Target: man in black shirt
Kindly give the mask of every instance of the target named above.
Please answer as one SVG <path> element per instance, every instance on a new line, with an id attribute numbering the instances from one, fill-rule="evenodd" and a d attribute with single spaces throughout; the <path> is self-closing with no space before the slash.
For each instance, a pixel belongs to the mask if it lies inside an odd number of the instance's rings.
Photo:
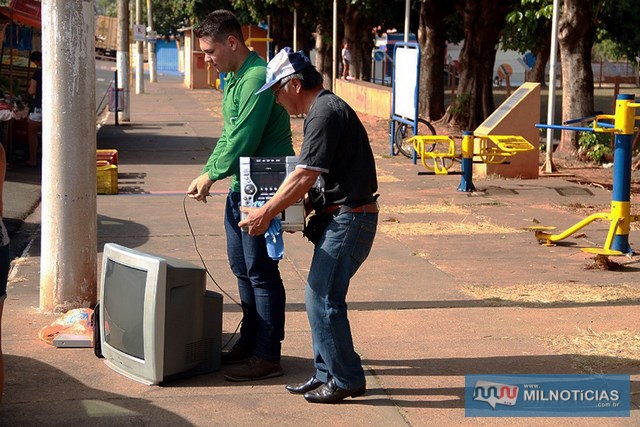
<path id="1" fill-rule="evenodd" d="M 305 383 L 288 385 L 286 389 L 295 394 L 304 394 L 305 399 L 314 403 L 335 403 L 347 397 L 356 397 L 365 393 L 366 386 L 364 373 L 359 355 L 355 352 L 347 313 L 346 297 L 350 280 L 367 257 L 372 246 L 378 222 L 377 185 L 375 163 L 365 128 L 352 108 L 333 93 L 323 88 L 322 77 L 301 51 L 293 53 L 287 47 L 272 59 L 267 67 L 267 82 L 259 92 L 272 88 L 278 102 L 292 115 L 305 114 L 303 143 L 297 167 L 287 178 L 270 201 L 259 208 L 247 209 L 248 217 L 238 225 L 247 228 L 251 235 L 264 234 L 273 218 L 287 207 L 307 195 L 315 211 L 315 219 L 308 224 L 307 236 L 315 244 L 315 248 L 305 291 L 305 301 L 313 342 L 315 373 Z"/>

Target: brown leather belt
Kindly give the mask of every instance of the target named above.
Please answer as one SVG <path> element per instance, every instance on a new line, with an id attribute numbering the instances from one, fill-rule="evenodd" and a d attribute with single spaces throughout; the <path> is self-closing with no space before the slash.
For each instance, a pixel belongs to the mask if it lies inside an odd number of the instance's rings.
<path id="1" fill-rule="evenodd" d="M 379 213 L 379 207 L 377 202 L 374 202 L 351 208 L 347 206 L 343 205 L 330 205 L 323 208 L 324 213 L 332 214 L 342 209 L 343 209 L 343 213 Z"/>

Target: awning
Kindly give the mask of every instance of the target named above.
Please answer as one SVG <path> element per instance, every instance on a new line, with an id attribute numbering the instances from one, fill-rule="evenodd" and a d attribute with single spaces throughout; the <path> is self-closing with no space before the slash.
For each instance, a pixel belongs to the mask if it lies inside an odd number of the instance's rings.
<path id="1" fill-rule="evenodd" d="M 18 10 L 13 9 L 9 7 L 0 7 L 0 16 L 18 23 L 37 29 L 41 29 L 41 21 L 40 17 L 34 16 Z"/>

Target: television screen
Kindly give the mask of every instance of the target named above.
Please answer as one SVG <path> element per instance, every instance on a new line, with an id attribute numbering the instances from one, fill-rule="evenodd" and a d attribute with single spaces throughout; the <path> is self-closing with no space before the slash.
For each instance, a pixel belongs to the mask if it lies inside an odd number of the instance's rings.
<path id="1" fill-rule="evenodd" d="M 104 340 L 118 350 L 137 358 L 144 360 L 143 320 L 144 306 L 144 296 L 147 278 L 147 272 L 136 268 L 129 267 L 109 259 L 106 263 L 105 279 L 111 286 L 106 286 L 102 304 L 105 306 L 104 317 L 105 330 L 104 335 Z M 121 296 L 127 295 L 126 299 Z"/>
<path id="2" fill-rule="evenodd" d="M 172 379 L 214 371 L 220 368 L 220 357 L 222 314 L 222 295 L 206 290 L 206 277 L 204 268 L 178 259 L 139 251 L 108 242 L 104 247 L 100 288 L 100 304 L 98 318 L 100 330 L 100 350 L 108 366 L 126 376 L 146 384 L 157 384 Z"/>

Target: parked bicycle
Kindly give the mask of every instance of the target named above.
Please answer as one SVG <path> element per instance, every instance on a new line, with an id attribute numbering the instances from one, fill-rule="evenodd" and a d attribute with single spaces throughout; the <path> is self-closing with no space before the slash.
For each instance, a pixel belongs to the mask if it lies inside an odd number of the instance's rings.
<path id="1" fill-rule="evenodd" d="M 408 158 L 412 158 L 414 149 L 413 147 L 413 143 L 410 139 L 416 135 L 436 135 L 435 128 L 426 120 L 422 118 L 418 118 L 418 127 L 417 132 L 414 132 L 413 126 L 402 122 L 397 122 L 393 138 L 394 155 L 400 153 Z M 432 151 L 436 145 L 434 143 L 433 145 L 425 147 L 425 151 Z"/>

